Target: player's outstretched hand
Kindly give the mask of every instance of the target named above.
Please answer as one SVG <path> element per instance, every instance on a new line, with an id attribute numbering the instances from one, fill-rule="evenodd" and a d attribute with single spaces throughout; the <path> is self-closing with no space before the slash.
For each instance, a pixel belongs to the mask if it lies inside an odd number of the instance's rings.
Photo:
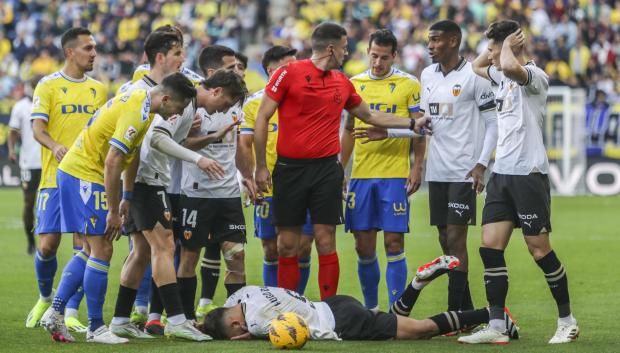
<path id="1" fill-rule="evenodd" d="M 222 166 L 216 161 L 205 157 L 201 157 L 196 164 L 197 166 L 211 178 L 216 179 L 221 179 L 225 176 L 225 172 Z"/>
<path id="2" fill-rule="evenodd" d="M 388 137 L 387 129 L 379 127 L 373 126 L 367 127 L 361 127 L 355 128 L 352 134 L 355 139 L 364 139 L 360 142 L 363 144 L 367 143 L 371 141 L 377 141 L 385 139 Z"/>
<path id="3" fill-rule="evenodd" d="M 59 144 L 55 146 L 52 151 L 54 156 L 57 161 L 57 162 L 61 162 L 68 150 L 65 146 Z"/>
<path id="4" fill-rule="evenodd" d="M 415 167 L 411 168 L 410 173 L 407 179 L 405 187 L 407 191 L 407 196 L 411 196 L 413 194 L 417 191 L 421 185 L 422 181 L 422 168 Z"/>
<path id="5" fill-rule="evenodd" d="M 420 135 L 432 135 L 432 127 L 430 118 L 426 117 L 416 118 L 415 121 L 414 132 Z"/>
<path id="6" fill-rule="evenodd" d="M 258 191 L 264 193 L 268 192 L 271 188 L 271 179 L 269 171 L 266 167 L 257 167 L 255 174 L 255 179 L 258 189 Z"/>
<path id="7" fill-rule="evenodd" d="M 120 239 L 121 233 L 122 219 L 119 212 L 108 211 L 106 219 L 106 227 L 104 233 L 107 240 L 112 241 Z"/>
<path id="8" fill-rule="evenodd" d="M 486 170 L 485 166 L 479 163 L 477 163 L 472 170 L 468 172 L 465 178 L 466 179 L 472 178 L 473 180 L 472 188 L 479 194 L 483 191 L 485 186 L 484 181 L 484 174 Z"/>
<path id="9" fill-rule="evenodd" d="M 240 124 L 240 120 L 236 120 L 235 122 L 229 125 L 224 127 L 217 131 L 213 133 L 212 134 L 212 135 L 216 141 L 217 140 L 221 139 L 230 131 L 236 126 Z"/>

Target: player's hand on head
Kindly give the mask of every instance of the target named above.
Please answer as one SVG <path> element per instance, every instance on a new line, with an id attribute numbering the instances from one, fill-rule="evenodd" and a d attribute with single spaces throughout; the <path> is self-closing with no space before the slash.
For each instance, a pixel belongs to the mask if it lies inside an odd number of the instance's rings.
<path id="1" fill-rule="evenodd" d="M 269 171 L 266 167 L 260 167 L 262 168 L 257 167 L 255 174 L 255 179 L 258 189 L 259 192 L 267 192 L 270 190 L 271 186 L 271 179 Z"/>
<path id="2" fill-rule="evenodd" d="M 411 168 L 410 173 L 407 179 L 405 187 L 407 191 L 407 196 L 410 196 L 416 192 L 420 188 L 422 181 L 422 168 L 420 167 L 415 167 Z"/>
<path id="3" fill-rule="evenodd" d="M 524 45 L 525 41 L 525 35 L 521 29 L 518 30 L 510 34 L 505 40 L 510 46 L 511 49 L 516 50 L 514 49 L 519 49 Z"/>
<path id="4" fill-rule="evenodd" d="M 57 161 L 57 162 L 61 162 L 68 150 L 65 146 L 59 144 L 55 146 L 52 151 L 54 156 Z"/>
<path id="5" fill-rule="evenodd" d="M 205 157 L 201 157 L 197 162 L 197 166 L 211 178 L 216 179 L 221 179 L 225 176 L 225 172 L 222 166 L 216 161 Z"/>
<path id="6" fill-rule="evenodd" d="M 367 127 L 359 127 L 355 128 L 352 134 L 355 139 L 362 139 L 362 145 L 371 141 L 379 141 L 387 138 L 388 136 L 387 129 L 379 127 L 373 126 Z"/>
<path id="7" fill-rule="evenodd" d="M 106 218 L 106 227 L 104 233 L 105 237 L 110 241 L 119 240 L 121 235 L 122 219 L 120 213 L 117 211 L 108 211 Z"/>
<path id="8" fill-rule="evenodd" d="M 484 174 L 486 170 L 485 166 L 479 163 L 477 163 L 472 170 L 470 170 L 466 176 L 466 179 L 472 178 L 473 182 L 472 189 L 476 191 L 477 194 L 479 194 L 483 191 L 485 186 L 484 181 Z"/>

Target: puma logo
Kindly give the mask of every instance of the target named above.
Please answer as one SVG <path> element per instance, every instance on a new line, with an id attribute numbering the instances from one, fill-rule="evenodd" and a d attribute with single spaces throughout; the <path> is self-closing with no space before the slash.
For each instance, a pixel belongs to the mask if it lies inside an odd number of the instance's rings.
<path id="1" fill-rule="evenodd" d="M 462 213 L 464 212 L 461 210 L 454 210 L 456 214 L 457 213 L 461 218 L 463 215 Z"/>
<path id="2" fill-rule="evenodd" d="M 522 221 L 522 223 L 526 225 L 530 228 L 531 228 L 531 220 L 530 222 Z"/>

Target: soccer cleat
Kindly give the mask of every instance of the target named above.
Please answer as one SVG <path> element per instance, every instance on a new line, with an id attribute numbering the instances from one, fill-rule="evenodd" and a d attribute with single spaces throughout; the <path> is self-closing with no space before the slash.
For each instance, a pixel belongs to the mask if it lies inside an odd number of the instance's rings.
<path id="1" fill-rule="evenodd" d="M 129 322 L 124 324 L 118 325 L 110 324 L 109 329 L 113 334 L 120 337 L 133 338 L 146 339 L 150 339 L 155 338 L 150 335 L 140 330 L 140 328 L 133 323 Z"/>
<path id="2" fill-rule="evenodd" d="M 34 328 L 40 325 L 39 321 L 42 317 L 46 311 L 51 305 L 51 301 L 47 302 L 39 299 L 35 305 L 31 310 L 28 315 L 26 321 L 26 328 Z"/>
<path id="3" fill-rule="evenodd" d="M 214 309 L 216 309 L 218 306 L 212 303 L 201 306 L 198 306 L 195 313 L 197 321 L 202 321 L 207 314 Z"/>
<path id="4" fill-rule="evenodd" d="M 434 260 L 419 267 L 416 274 L 416 278 L 421 281 L 431 281 L 436 278 L 448 272 L 456 267 L 460 266 L 460 261 L 455 256 L 442 255 Z"/>
<path id="5" fill-rule="evenodd" d="M 164 334 L 166 337 L 170 337 L 179 338 L 192 341 L 208 341 L 213 339 L 208 335 L 204 334 L 194 327 L 190 320 L 186 320 L 184 323 L 177 325 L 172 325 L 171 323 L 167 323 L 165 327 Z"/>
<path id="6" fill-rule="evenodd" d="M 125 338 L 119 337 L 110 331 L 107 326 L 103 325 L 97 329 L 92 333 L 89 329 L 86 336 L 87 342 L 107 344 L 118 344 L 127 343 L 129 340 Z"/>
<path id="7" fill-rule="evenodd" d="M 519 328 L 516 321 L 512 316 L 510 312 L 507 307 L 504 307 L 505 317 L 506 328 L 506 332 L 508 335 L 510 339 L 519 339 Z"/>
<path id="8" fill-rule="evenodd" d="M 53 341 L 60 342 L 68 343 L 75 342 L 74 338 L 69 332 L 67 328 L 64 323 L 64 317 L 59 313 L 50 307 L 45 312 L 41 318 L 40 325 L 46 329 L 51 335 Z"/>
<path id="9" fill-rule="evenodd" d="M 77 317 L 71 316 L 66 316 L 64 320 L 67 329 L 73 332 L 82 333 L 86 333 L 87 331 L 87 327 L 82 324 Z"/>
<path id="10" fill-rule="evenodd" d="M 575 320 L 573 324 L 564 324 L 558 321 L 558 326 L 554 336 L 550 339 L 548 343 L 552 344 L 556 344 L 569 343 L 574 341 L 578 338 L 579 334 L 579 329 Z"/>
<path id="11" fill-rule="evenodd" d="M 474 344 L 509 344 L 509 337 L 507 334 L 497 331 L 493 329 L 489 326 L 482 329 L 471 335 L 459 337 L 458 340 L 459 343 Z"/>
<path id="12" fill-rule="evenodd" d="M 130 322 L 139 328 L 144 328 L 145 325 L 148 319 L 148 315 L 137 312 L 134 308 L 130 316 Z"/>
<path id="13" fill-rule="evenodd" d="M 164 327 L 160 321 L 158 320 L 150 320 L 152 321 L 148 321 L 145 325 L 144 331 L 149 334 L 151 335 L 158 336 L 163 336 L 164 334 Z"/>

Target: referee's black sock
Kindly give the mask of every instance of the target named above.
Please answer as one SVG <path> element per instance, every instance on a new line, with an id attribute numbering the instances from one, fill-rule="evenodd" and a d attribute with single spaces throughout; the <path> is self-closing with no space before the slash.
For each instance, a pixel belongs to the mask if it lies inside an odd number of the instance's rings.
<path id="1" fill-rule="evenodd" d="M 191 277 L 177 277 L 182 304 L 185 315 L 188 319 L 195 319 L 195 312 L 194 307 L 196 290 L 197 286 L 197 276 Z"/>
<path id="2" fill-rule="evenodd" d="M 543 271 L 549 287 L 558 307 L 559 317 L 564 318 L 571 315 L 567 276 L 564 268 L 553 250 L 544 257 L 536 261 L 538 265 Z"/>
<path id="3" fill-rule="evenodd" d="M 482 309 L 465 311 L 450 311 L 439 314 L 429 318 L 431 320 L 437 324 L 439 331 L 438 335 L 454 332 L 465 328 L 489 322 L 489 312 L 487 308 Z"/>
<path id="4" fill-rule="evenodd" d="M 505 251 L 482 247 L 479 250 L 484 267 L 484 278 L 487 300 L 489 304 L 489 324 L 491 328 L 501 332 L 505 331 L 504 310 L 506 297 L 508 290 L 508 273 L 503 252 Z"/>
<path id="5" fill-rule="evenodd" d="M 184 309 L 179 292 L 179 288 L 178 283 L 174 282 L 158 287 L 158 288 L 162 302 L 167 314 L 168 321 L 174 325 L 177 325 L 183 322 L 186 318 L 184 314 Z"/>
<path id="6" fill-rule="evenodd" d="M 396 300 L 389 309 L 389 312 L 402 316 L 409 316 L 416 302 L 418 297 L 422 290 L 425 285 L 424 283 L 417 283 L 415 278 L 406 288 L 403 292 L 399 299 Z"/>
<path id="7" fill-rule="evenodd" d="M 468 273 L 455 269 L 455 270 L 448 272 L 449 279 L 448 286 L 448 311 L 463 310 L 462 305 L 466 287 L 467 287 L 467 281 Z"/>
<path id="8" fill-rule="evenodd" d="M 129 318 L 131 314 L 132 307 L 136 297 L 137 293 L 137 289 L 129 288 L 119 284 L 119 289 L 116 301 L 115 311 L 113 316 L 116 318 Z"/>

